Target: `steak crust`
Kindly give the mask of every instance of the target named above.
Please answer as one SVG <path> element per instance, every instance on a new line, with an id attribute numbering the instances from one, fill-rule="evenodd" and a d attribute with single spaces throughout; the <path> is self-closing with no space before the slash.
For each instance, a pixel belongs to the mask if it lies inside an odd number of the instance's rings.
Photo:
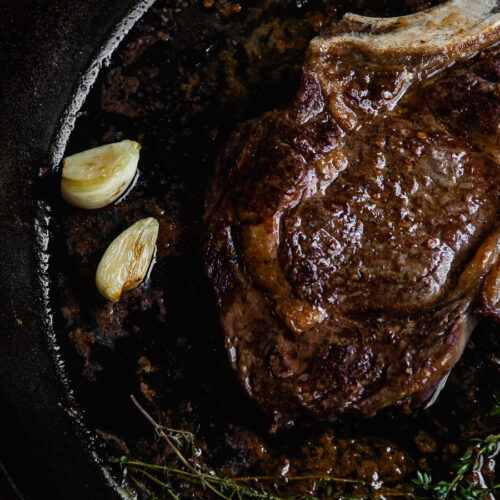
<path id="1" fill-rule="evenodd" d="M 310 43 L 295 101 L 286 109 L 274 111 L 238 126 L 221 152 L 207 196 L 205 264 L 221 322 L 229 358 L 247 392 L 274 421 L 273 430 L 310 418 L 332 420 L 344 412 L 367 417 L 388 406 L 399 406 L 408 411 L 426 401 L 459 358 L 475 324 L 477 309 L 495 319 L 500 317 L 500 268 L 497 264 L 500 247 L 498 174 L 500 159 L 500 51 L 494 46 L 500 39 L 500 9 L 496 1 L 453 1 L 410 17 L 377 19 L 348 15 Z"/>

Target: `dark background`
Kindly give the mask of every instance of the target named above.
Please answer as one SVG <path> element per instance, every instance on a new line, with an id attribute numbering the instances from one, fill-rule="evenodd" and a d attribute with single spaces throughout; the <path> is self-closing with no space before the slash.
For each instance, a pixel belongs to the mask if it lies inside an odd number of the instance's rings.
<path id="1" fill-rule="evenodd" d="M 95 498 L 115 498 L 114 494 L 102 484 L 102 477 L 96 466 L 90 464 L 71 420 L 57 405 L 66 398 L 52 361 L 45 331 L 45 315 L 41 298 L 42 291 L 36 267 L 37 252 L 33 230 L 35 211 L 32 181 L 40 168 L 48 163 L 47 152 L 59 118 L 70 100 L 79 74 L 84 70 L 109 31 L 136 2 L 132 0 L 0 0 L 0 460 L 16 483 L 21 485 L 24 498 L 82 499 Z M 7 500 L 12 498 L 5 475 L 0 466 L 0 498 Z"/>
<path id="2" fill-rule="evenodd" d="M 18 500 L 23 498 L 22 492 L 18 488 L 12 481 L 8 472 L 0 462 L 0 500 Z"/>

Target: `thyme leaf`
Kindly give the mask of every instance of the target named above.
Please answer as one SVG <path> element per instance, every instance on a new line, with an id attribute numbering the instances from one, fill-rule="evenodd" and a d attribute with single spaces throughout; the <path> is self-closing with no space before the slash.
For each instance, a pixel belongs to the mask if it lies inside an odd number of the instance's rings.
<path id="1" fill-rule="evenodd" d="M 489 484 L 484 479 L 481 472 L 485 459 L 497 454 L 500 449 L 500 434 L 489 434 L 484 438 L 474 438 L 469 440 L 469 444 L 465 451 L 456 463 L 452 465 L 452 478 L 448 481 L 440 481 L 434 484 L 430 475 L 424 472 L 418 471 L 412 481 L 418 492 L 426 492 L 429 499 L 442 500 L 450 499 L 455 500 L 472 500 L 485 498 L 491 495 L 497 499 L 496 493 L 500 491 L 500 484 Z M 489 413 L 490 417 L 500 415 L 500 398 L 495 394 L 493 408 Z M 471 481 L 468 477 L 475 477 L 476 481 Z"/>

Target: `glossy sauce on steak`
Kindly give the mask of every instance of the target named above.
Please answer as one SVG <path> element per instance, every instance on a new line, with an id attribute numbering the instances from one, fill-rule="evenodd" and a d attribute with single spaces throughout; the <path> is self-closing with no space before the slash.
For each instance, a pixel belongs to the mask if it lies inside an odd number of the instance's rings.
<path id="1" fill-rule="evenodd" d="M 274 429 L 311 417 L 330 420 L 345 412 L 369 417 L 382 408 L 395 405 L 407 410 L 426 401 L 460 356 L 474 326 L 477 309 L 495 318 L 499 316 L 500 270 L 496 265 L 499 251 L 499 172 L 500 54 L 494 45 L 500 40 L 500 16 L 497 1 L 452 1 L 428 11 L 403 18 L 373 19 L 350 15 L 310 42 L 295 102 L 285 110 L 272 111 L 237 128 L 221 153 L 207 200 L 206 270 L 216 299 L 229 357 L 247 392 L 274 419 Z"/>

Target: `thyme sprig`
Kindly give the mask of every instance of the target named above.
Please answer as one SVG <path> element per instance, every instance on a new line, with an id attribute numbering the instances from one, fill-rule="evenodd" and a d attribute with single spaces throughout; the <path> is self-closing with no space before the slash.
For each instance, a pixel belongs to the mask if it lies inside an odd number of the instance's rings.
<path id="1" fill-rule="evenodd" d="M 173 499 L 180 500 L 172 489 L 174 485 L 191 484 L 199 485 L 204 489 L 225 500 L 259 499 L 264 500 L 296 500 L 304 495 L 281 495 L 275 476 L 222 477 L 200 460 L 201 450 L 196 446 L 194 433 L 162 426 L 131 396 L 132 401 L 139 410 L 154 427 L 158 436 L 163 439 L 178 458 L 178 464 L 172 466 L 152 464 L 137 460 L 132 460 L 124 456 L 120 458 L 119 462 L 123 470 L 140 489 L 147 491 L 146 481 L 160 487 Z M 321 474 L 304 474 L 306 475 L 288 476 L 281 478 L 284 483 L 312 480 L 318 482 L 318 488 L 323 490 L 327 498 L 352 499 L 381 498 L 411 498 L 411 492 L 400 489 L 381 488 L 376 489 L 370 484 L 353 479 Z M 356 490 L 349 494 L 335 491 L 334 484 L 342 484 Z M 313 500 L 320 500 L 316 497 L 309 497 Z M 186 450 L 190 455 L 185 455 Z"/>
<path id="2" fill-rule="evenodd" d="M 500 484 L 490 484 L 483 479 L 481 472 L 485 459 L 495 456 L 500 450 L 500 433 L 498 434 L 491 434 L 484 438 L 474 438 L 469 441 L 469 445 L 463 454 L 452 467 L 453 474 L 451 480 L 433 483 L 432 478 L 425 472 L 418 471 L 416 476 L 412 481 L 419 491 L 427 492 L 427 498 L 439 500 L 451 499 L 456 500 L 465 500 L 482 499 L 492 494 L 496 499 L 496 493 L 500 493 Z M 500 398 L 494 394 L 493 399 L 494 403 L 489 415 L 494 416 L 500 415 Z M 482 480 L 479 485 L 469 480 L 469 477 L 475 474 Z"/>
<path id="3" fill-rule="evenodd" d="M 157 465 L 122 457 L 119 461 L 123 471 L 139 489 L 150 493 L 147 483 L 160 487 L 171 499 L 180 500 L 173 488 L 181 489 L 191 485 L 198 485 L 224 500 L 258 499 L 263 500 L 297 500 L 304 495 L 284 495 L 280 493 L 277 478 L 273 476 L 222 477 L 201 461 L 201 451 L 196 445 L 194 433 L 162 426 L 131 396 L 133 403 L 153 426 L 159 438 L 163 439 L 177 458 L 176 465 Z M 481 473 L 485 460 L 500 452 L 500 434 L 491 434 L 484 438 L 471 439 L 464 453 L 452 467 L 452 474 L 449 480 L 435 483 L 430 475 L 424 472 L 418 471 L 412 481 L 413 485 L 406 488 L 376 488 L 368 483 L 349 478 L 338 477 L 330 475 L 308 474 L 282 477 L 280 481 L 286 484 L 311 480 L 317 482 L 317 491 L 322 498 L 350 500 L 355 499 L 397 498 L 440 500 L 475 500 L 496 497 L 500 494 L 500 484 L 494 484 L 486 481 Z M 495 395 L 490 416 L 500 416 L 500 398 Z M 337 491 L 340 485 L 344 485 L 344 491 Z M 310 500 L 319 500 L 319 497 L 310 496 Z"/>

